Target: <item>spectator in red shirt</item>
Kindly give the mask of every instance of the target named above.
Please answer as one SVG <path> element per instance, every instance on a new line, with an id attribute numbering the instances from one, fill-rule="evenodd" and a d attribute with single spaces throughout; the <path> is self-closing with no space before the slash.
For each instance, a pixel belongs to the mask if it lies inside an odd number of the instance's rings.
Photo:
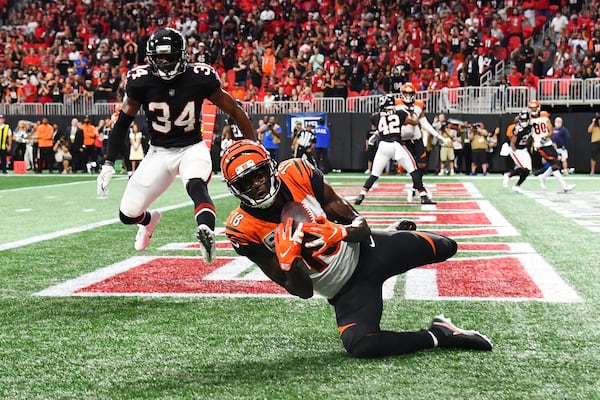
<path id="1" fill-rule="evenodd" d="M 311 86 L 312 92 L 314 97 L 324 97 L 324 90 L 326 79 L 321 68 L 317 68 L 314 74 L 311 78 Z"/>
<path id="2" fill-rule="evenodd" d="M 523 83 L 523 74 L 520 73 L 515 65 L 514 64 L 511 68 L 511 72 L 508 76 L 507 78 L 510 85 L 511 86 L 521 86 Z"/>
<path id="3" fill-rule="evenodd" d="M 25 103 L 33 103 L 37 102 L 38 97 L 38 93 L 37 86 L 33 83 L 31 78 L 29 79 L 26 78 L 26 82 L 22 87 L 23 94 Z"/>

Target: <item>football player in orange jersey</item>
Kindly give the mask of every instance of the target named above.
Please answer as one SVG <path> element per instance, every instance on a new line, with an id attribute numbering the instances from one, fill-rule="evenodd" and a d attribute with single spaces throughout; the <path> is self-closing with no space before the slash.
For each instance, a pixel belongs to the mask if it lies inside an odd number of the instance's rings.
<path id="1" fill-rule="evenodd" d="M 320 171 L 301 159 L 288 159 L 277 166 L 268 153 L 259 143 L 247 140 L 240 140 L 231 145 L 222 156 L 221 167 L 229 189 L 242 203 L 230 214 L 226 223 L 226 233 L 236 252 L 255 262 L 268 277 L 294 295 L 310 299 L 315 291 L 324 296 L 334 306 L 339 333 L 345 349 L 354 357 L 381 357 L 408 353 L 435 347 L 492 350 L 492 344 L 486 337 L 475 331 L 467 331 L 454 326 L 449 319 L 442 316 L 435 317 L 427 329 L 402 332 L 383 330 L 379 326 L 383 310 L 382 285 L 387 279 L 419 266 L 444 261 L 455 254 L 457 246 L 454 240 L 438 234 L 416 230 L 416 225 L 410 221 L 402 221 L 389 230 L 371 230 L 367 222 L 344 198 L 340 197 L 324 179 Z M 281 220 L 282 209 L 291 202 L 298 203 L 312 218 L 304 222 Z"/>
<path id="2" fill-rule="evenodd" d="M 396 101 L 395 109 L 404 111 L 412 118 L 418 121 L 416 125 L 406 124 L 401 125 L 401 144 L 409 150 L 416 162 L 417 168 L 416 173 L 420 175 L 421 182 L 427 168 L 428 158 L 428 154 L 424 140 L 431 141 L 432 137 L 437 139 L 441 143 L 445 145 L 449 143 L 451 139 L 445 138 L 438 132 L 435 129 L 428 120 L 424 112 L 425 106 L 423 102 L 416 99 L 416 90 L 413 84 L 409 82 L 402 85 L 400 99 Z M 426 198 L 429 201 L 423 201 L 423 191 L 413 185 L 413 188 L 407 191 L 407 199 L 410 203 L 413 199 L 415 192 L 419 192 L 423 204 L 433 203 L 430 198 L 430 194 L 426 192 Z"/>

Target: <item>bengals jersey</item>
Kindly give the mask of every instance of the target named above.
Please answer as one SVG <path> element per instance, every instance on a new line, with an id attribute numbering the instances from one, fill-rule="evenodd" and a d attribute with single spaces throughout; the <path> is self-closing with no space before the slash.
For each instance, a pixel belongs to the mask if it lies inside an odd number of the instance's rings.
<path id="1" fill-rule="evenodd" d="M 388 142 L 399 142 L 401 139 L 401 129 L 405 121 L 408 114 L 405 110 L 392 110 L 390 111 L 382 111 L 372 114 L 370 121 L 372 125 L 376 127 L 379 134 L 380 140 Z"/>
<path id="2" fill-rule="evenodd" d="M 552 133 L 551 124 L 549 118 L 544 116 L 542 116 L 535 118 L 531 118 L 530 122 L 532 127 L 532 131 L 533 143 L 535 149 L 547 146 L 552 144 L 551 137 Z"/>
<path id="3" fill-rule="evenodd" d="M 406 104 L 401 100 L 397 100 L 395 106 L 397 110 L 401 110 L 405 111 L 408 115 L 414 115 L 420 118 L 424 111 L 425 107 L 424 103 L 420 100 L 416 100 L 411 104 Z M 422 138 L 421 131 L 419 125 L 412 125 L 406 124 L 401 127 L 401 140 L 414 140 Z"/>
<path id="4" fill-rule="evenodd" d="M 209 65 L 201 63 L 194 64 L 188 64 L 186 71 L 172 80 L 166 81 L 152 74 L 148 65 L 143 65 L 135 68 L 128 72 L 125 90 L 128 97 L 142 104 L 147 120 L 152 145 L 164 147 L 183 147 L 197 143 L 202 140 L 201 129 L 201 108 L 204 100 L 222 86 L 215 70 Z"/>
<path id="5" fill-rule="evenodd" d="M 280 218 L 281 208 L 270 207 L 266 209 L 252 208 L 241 203 L 227 218 L 225 232 L 237 253 L 250 258 L 275 256 L 275 246 L 274 239 L 276 230 L 281 222 Z M 307 162 L 300 159 L 289 159 L 279 164 L 277 173 L 281 182 L 280 193 L 286 200 L 301 203 L 312 211 L 315 217 L 326 215 L 321 204 L 324 204 L 324 179 L 322 173 Z M 330 298 L 334 296 L 351 277 L 358 263 L 359 257 L 359 243 L 351 243 L 342 241 L 333 249 L 328 251 L 317 259 L 304 259 L 306 265 L 310 267 L 309 273 L 315 290 L 324 296 Z"/>

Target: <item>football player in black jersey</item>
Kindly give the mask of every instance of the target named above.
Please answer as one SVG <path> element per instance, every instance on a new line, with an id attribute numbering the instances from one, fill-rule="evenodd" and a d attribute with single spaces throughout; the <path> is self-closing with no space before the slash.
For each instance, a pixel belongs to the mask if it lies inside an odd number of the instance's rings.
<path id="1" fill-rule="evenodd" d="M 241 140 L 231 145 L 225 152 L 220 163 L 229 189 L 240 201 L 240 205 L 230 213 L 226 225 L 226 233 L 237 253 L 255 262 L 268 277 L 292 294 L 301 298 L 310 298 L 316 292 L 327 298 L 329 303 L 334 307 L 339 334 L 346 351 L 354 357 L 382 357 L 403 354 L 438 347 L 492 351 L 492 342 L 479 332 L 462 330 L 442 316 L 434 318 L 427 329 L 412 331 L 383 330 L 380 326 L 383 309 L 382 284 L 392 276 L 396 276 L 421 265 L 440 262 L 456 254 L 457 244 L 451 238 L 430 232 L 416 230 L 416 224 L 405 220 L 388 230 L 372 230 L 365 219 L 325 181 L 322 172 L 305 161 L 296 158 L 283 161 L 278 167 L 265 148 L 256 142 Z M 303 220 L 300 213 L 295 222 L 285 211 L 289 206 L 302 210 L 303 215 L 315 217 Z"/>
<path id="2" fill-rule="evenodd" d="M 418 190 L 421 195 L 421 204 L 435 204 L 428 196 L 422 182 L 422 177 L 417 169 L 417 165 L 415 159 L 405 145 L 401 144 L 401 126 L 406 123 L 412 125 L 418 124 L 418 120 L 410 116 L 406 109 L 396 109 L 393 98 L 389 95 L 384 95 L 379 98 L 380 111 L 371 115 L 371 125 L 377 129 L 380 141 L 376 152 L 369 178 L 365 182 L 359 194 L 355 200 L 355 205 L 360 205 L 363 201 L 367 193 L 379 177 L 390 160 L 396 160 L 411 177 L 413 181 L 413 187 Z"/>
<path id="3" fill-rule="evenodd" d="M 143 251 L 149 244 L 154 230 L 161 217 L 159 210 L 148 211 L 148 207 L 170 186 L 176 176 L 180 175 L 187 192 L 194 203 L 194 215 L 198 226 L 196 234 L 206 263 L 213 263 L 216 253 L 214 232 L 215 222 L 215 208 L 206 186 L 212 174 L 210 153 L 202 138 L 201 127 L 201 109 L 204 99 L 209 100 L 233 118 L 246 138 L 255 140 L 256 136 L 248 116 L 229 94 L 222 89 L 220 80 L 212 66 L 204 63 L 187 63 L 187 43 L 182 34 L 170 28 L 156 30 L 148 39 L 146 50 L 148 64 L 133 68 L 127 75 L 126 94 L 117 120 L 110 136 L 106 161 L 97 180 L 98 196 L 106 196 L 108 184 L 115 171 L 113 165 L 121 149 L 127 130 L 140 108 L 144 110 L 150 135 L 150 148 L 135 173 L 131 176 L 121 200 L 119 216 L 123 224 L 138 224 L 139 227 L 134 246 L 136 250 Z"/>
<path id="4" fill-rule="evenodd" d="M 516 165 L 513 170 L 504 174 L 503 179 L 503 186 L 507 188 L 511 176 L 519 176 L 519 181 L 511 188 L 518 193 L 522 193 L 521 184 L 526 180 L 532 169 L 532 162 L 529 150 L 532 140 L 532 127 L 530 121 L 530 114 L 528 110 L 524 110 L 519 113 L 517 121 L 514 128 L 513 135 L 510 142 L 510 155 Z"/>

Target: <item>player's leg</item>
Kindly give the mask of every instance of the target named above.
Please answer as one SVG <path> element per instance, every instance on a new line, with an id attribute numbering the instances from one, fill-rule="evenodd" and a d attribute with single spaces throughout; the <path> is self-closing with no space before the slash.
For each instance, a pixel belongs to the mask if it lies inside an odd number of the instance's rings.
<path id="1" fill-rule="evenodd" d="M 381 292 L 382 282 L 376 279 L 363 279 L 359 276 L 354 276 L 340 294 L 329 301 L 335 308 L 339 334 L 346 351 L 354 357 L 361 358 L 369 358 L 390 356 L 413 352 L 434 347 L 434 341 L 432 337 L 426 330 L 399 332 L 380 330 L 380 321 L 383 309 L 383 302 Z M 359 263 L 358 269 L 364 267 Z"/>
<path id="2" fill-rule="evenodd" d="M 216 217 L 216 210 L 207 188 L 212 172 L 212 164 L 209 151 L 203 141 L 195 145 L 190 146 L 184 151 L 183 156 L 179 165 L 179 172 L 188 194 L 194 203 L 194 214 L 196 222 L 198 226 L 196 235 L 201 245 L 201 250 L 206 262 L 209 263 L 213 262 L 216 256 L 216 241 L 214 233 Z"/>
<path id="3" fill-rule="evenodd" d="M 140 164 L 136 171 L 129 180 L 122 198 L 120 206 L 120 219 L 125 224 L 138 224 L 138 232 L 136 236 L 134 248 L 139 251 L 144 250 L 150 243 L 152 236 L 154 230 L 161 218 L 161 214 L 158 210 L 148 211 L 148 207 L 167 189 L 174 179 L 176 175 L 176 171 L 169 170 L 166 160 L 169 150 L 161 149 L 158 151 L 149 151 Z"/>
<path id="4" fill-rule="evenodd" d="M 360 205 L 368 192 L 384 170 L 386 165 L 394 155 L 394 144 L 390 142 L 385 142 L 380 142 L 374 158 L 370 176 L 366 180 L 361 190 L 359 195 L 355 200 L 355 205 Z"/>

